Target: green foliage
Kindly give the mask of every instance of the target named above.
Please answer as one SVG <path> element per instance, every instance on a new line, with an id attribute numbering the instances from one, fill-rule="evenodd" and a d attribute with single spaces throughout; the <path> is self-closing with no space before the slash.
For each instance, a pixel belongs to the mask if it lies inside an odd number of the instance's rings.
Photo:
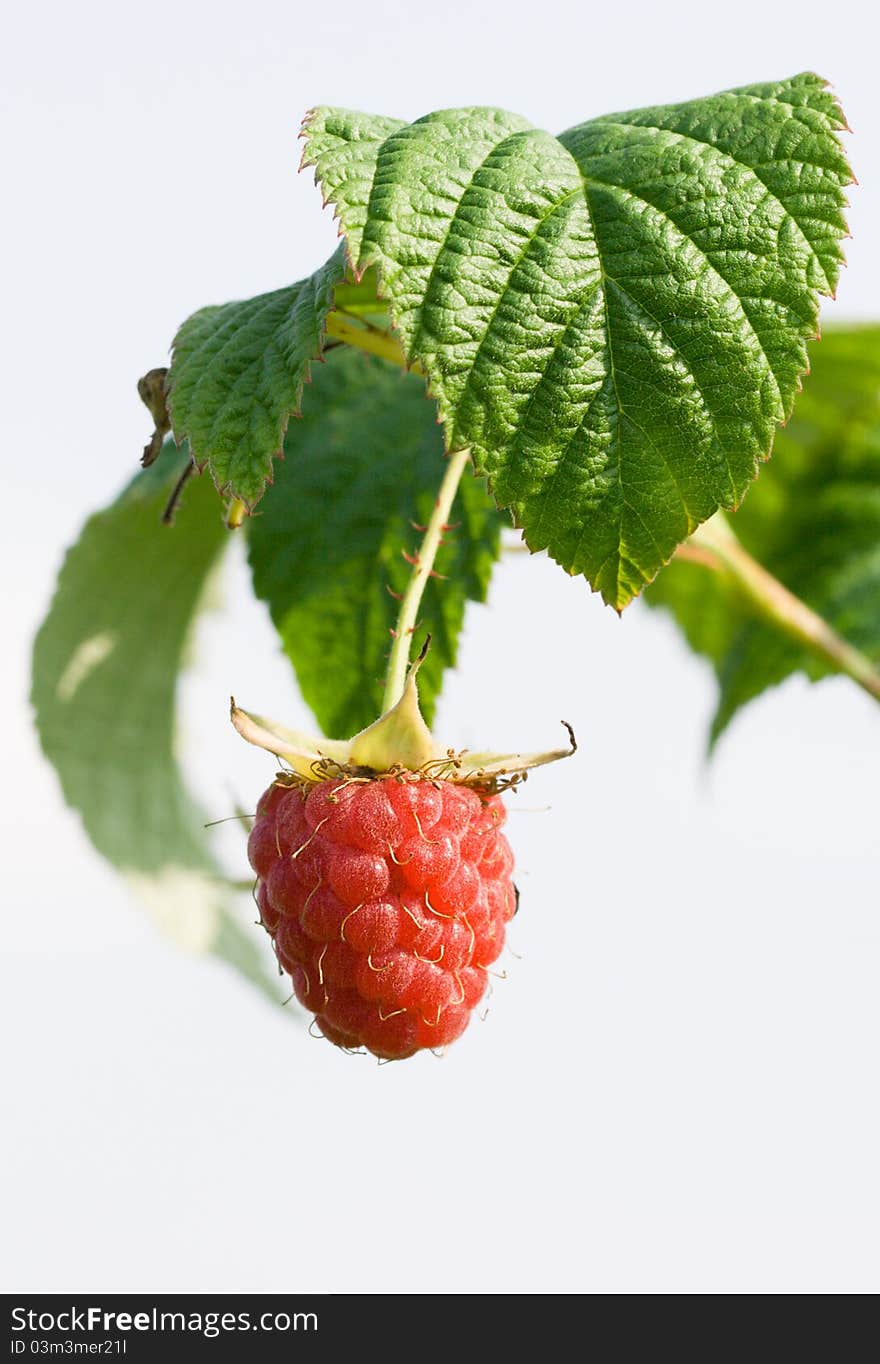
<path id="1" fill-rule="evenodd" d="M 170 371 L 153 370 L 157 447 L 170 419 L 177 443 L 88 524 L 65 561 L 52 607 L 35 643 L 33 697 L 42 744 L 94 844 L 188 942 L 228 959 L 274 996 L 251 940 L 240 931 L 173 752 L 175 695 L 188 635 L 227 534 L 208 478 L 190 480 L 173 531 L 159 524 L 169 490 L 191 456 L 222 492 L 259 509 L 246 526 L 255 593 L 267 603 L 304 695 L 327 734 L 352 736 L 380 713 L 385 662 L 418 531 L 431 515 L 448 451 L 470 448 L 479 478 L 465 477 L 416 628 L 434 641 L 419 678 L 429 719 L 447 667 L 453 665 L 467 601 L 484 601 L 506 508 L 533 550 L 545 549 L 621 609 L 704 520 L 741 502 L 782 421 L 789 419 L 817 323 L 818 295 L 833 293 L 842 256 L 844 189 L 851 176 L 838 140 L 843 115 L 820 79 L 810 74 L 681 104 L 604 116 L 554 137 L 499 109 L 445 110 L 414 123 L 320 108 L 306 120 L 306 155 L 347 239 L 312 278 L 255 299 L 199 310 L 177 332 Z M 832 333 L 816 352 L 815 372 L 769 464 L 734 521 L 745 547 L 871 658 L 880 659 L 880 327 Z M 673 612 L 693 647 L 714 661 L 722 690 L 713 738 L 749 698 L 798 668 L 819 677 L 823 666 L 747 611 L 729 580 L 675 561 L 650 589 L 648 600 Z M 311 377 L 301 420 L 287 426 Z"/>
<path id="2" fill-rule="evenodd" d="M 306 163 L 313 163 L 325 198 L 335 203 L 355 271 L 375 267 L 406 353 L 424 367 L 445 424 L 448 449 L 470 446 L 500 505 L 511 508 L 532 549 L 546 548 L 570 572 L 583 573 L 611 604 L 621 608 L 649 581 L 687 535 L 718 508 L 738 505 L 770 447 L 776 424 L 789 416 L 817 319 L 817 294 L 833 292 L 841 257 L 844 189 L 851 176 L 836 135 L 844 125 L 837 104 L 818 77 L 809 74 L 681 104 L 602 117 L 554 137 L 503 111 L 475 108 L 434 113 L 410 125 L 342 110 L 317 109 L 306 122 Z"/>
<path id="3" fill-rule="evenodd" d="M 198 467 L 208 466 L 219 489 L 241 499 L 250 507 L 259 499 L 272 475 L 272 459 L 279 454 L 289 417 L 298 406 L 311 361 L 320 355 L 326 315 L 332 304 L 334 286 L 345 273 L 341 248 L 308 280 L 246 301 L 205 308 L 192 315 L 177 332 L 168 382 L 170 415 L 177 441 L 188 440 Z"/>
<path id="4" fill-rule="evenodd" d="M 325 366 L 315 366 L 301 420 L 290 426 L 275 483 L 248 527 L 255 592 L 268 604 L 304 696 L 326 734 L 348 738 L 380 715 L 385 666 L 398 606 L 392 593 L 402 593 L 411 570 L 402 553 L 415 550 L 419 537 L 414 527 L 429 519 L 443 471 L 443 447 L 434 405 L 425 399 L 423 382 L 385 363 L 345 350 L 332 351 Z M 432 645 L 419 676 L 421 704 L 429 723 L 445 668 L 453 665 L 467 600 L 484 600 L 503 522 L 481 483 L 465 476 L 451 520 L 459 525 L 448 536 L 434 567 L 442 577 L 428 582 L 420 611 L 418 635 L 432 634 Z"/>
<path id="5" fill-rule="evenodd" d="M 774 456 L 731 524 L 748 551 L 870 659 L 880 663 L 880 327 L 867 326 L 828 331 L 813 353 L 813 369 L 788 427 L 777 437 Z M 647 594 L 648 602 L 670 609 L 693 647 L 713 660 L 720 684 L 719 703 L 711 731 L 713 743 L 743 704 L 798 670 L 817 680 L 830 670 L 814 655 L 746 610 L 733 584 L 695 564 L 676 562 L 664 570 Z"/>
<path id="6" fill-rule="evenodd" d="M 188 635 L 208 578 L 227 540 L 216 498 L 207 479 L 192 481 L 173 530 L 159 523 L 170 488 L 190 456 L 168 448 L 153 467 L 137 475 L 113 504 L 91 517 L 64 562 L 53 602 L 34 645 L 32 700 L 43 750 L 58 772 L 67 802 L 79 812 L 95 849 L 126 874 L 145 901 L 158 911 L 166 927 L 191 946 L 223 956 L 276 997 L 263 973 L 253 936 L 242 931 L 227 905 L 220 873 L 210 854 L 203 816 L 183 787 L 174 753 L 175 693 Z"/>

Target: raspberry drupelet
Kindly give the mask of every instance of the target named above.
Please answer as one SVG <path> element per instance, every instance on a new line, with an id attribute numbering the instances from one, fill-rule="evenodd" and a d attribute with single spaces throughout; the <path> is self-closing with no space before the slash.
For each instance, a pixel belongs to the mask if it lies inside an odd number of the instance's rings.
<path id="1" fill-rule="evenodd" d="M 249 859 L 258 879 L 256 896 L 263 924 L 271 936 L 280 965 L 291 977 L 296 998 L 315 1016 L 323 1036 L 343 1048 L 365 1048 L 382 1059 L 403 1059 L 422 1049 L 440 1049 L 460 1036 L 487 986 L 487 970 L 503 951 L 506 924 L 516 911 L 516 893 L 512 881 L 513 855 L 502 831 L 506 811 L 499 796 L 485 794 L 454 782 L 401 773 L 374 779 L 343 778 L 310 784 L 281 777 L 261 798 L 249 843 Z"/>

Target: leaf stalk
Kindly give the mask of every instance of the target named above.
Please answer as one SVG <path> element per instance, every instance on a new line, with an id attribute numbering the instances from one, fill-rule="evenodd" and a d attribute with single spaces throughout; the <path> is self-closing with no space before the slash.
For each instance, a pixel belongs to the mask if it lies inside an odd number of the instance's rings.
<path id="1" fill-rule="evenodd" d="M 366 326 L 336 310 L 328 314 L 326 322 L 326 337 L 377 356 L 403 368 L 410 368 L 413 372 L 422 373 L 421 367 L 416 363 L 409 365 L 401 344 L 395 336 L 379 328 Z"/>
<path id="2" fill-rule="evenodd" d="M 726 520 L 718 513 L 698 528 L 676 552 L 677 558 L 710 568 L 727 576 L 744 598 L 759 614 L 820 657 L 834 669 L 847 675 L 875 699 L 880 701 L 880 674 L 869 658 L 840 635 L 818 614 L 792 593 L 745 549 Z"/>

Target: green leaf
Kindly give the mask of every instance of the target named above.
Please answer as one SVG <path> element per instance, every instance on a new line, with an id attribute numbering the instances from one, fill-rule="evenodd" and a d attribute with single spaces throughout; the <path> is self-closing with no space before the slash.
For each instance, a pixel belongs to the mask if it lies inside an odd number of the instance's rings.
<path id="1" fill-rule="evenodd" d="M 415 551 L 420 537 L 414 527 L 429 518 L 444 470 L 443 445 L 433 404 L 425 398 L 424 382 L 381 361 L 341 348 L 330 353 L 326 365 L 315 368 L 301 420 L 289 428 L 277 479 L 249 526 L 250 555 L 256 594 L 267 602 L 286 651 L 294 665 L 302 693 L 326 734 L 347 738 L 374 721 L 381 712 L 384 671 L 398 605 L 391 592 L 403 592 L 411 570 L 402 553 Z M 428 581 L 419 618 L 418 637 L 430 632 L 433 643 L 418 678 L 425 717 L 430 722 L 445 667 L 453 666 L 467 600 L 484 601 L 503 521 L 481 483 L 466 475 L 460 489 L 451 521 L 458 523 L 439 552 L 436 569 L 446 579 Z"/>
<path id="2" fill-rule="evenodd" d="M 836 135 L 844 125 L 838 106 L 818 77 L 807 74 L 699 100 L 594 119 L 555 137 L 502 110 L 474 108 L 442 111 L 409 125 L 341 110 L 316 109 L 305 122 L 306 158 L 337 211 L 356 273 L 375 267 L 405 352 L 423 366 L 440 409 L 450 450 L 468 445 L 500 504 L 511 508 L 532 549 L 547 549 L 570 573 L 582 573 L 618 609 L 639 592 L 692 530 L 720 507 L 736 507 L 770 449 L 776 424 L 789 416 L 806 359 L 806 340 L 817 331 L 817 295 L 833 291 L 841 259 L 845 186 L 852 178 Z"/>
<path id="3" fill-rule="evenodd" d="M 870 659 L 880 665 L 880 326 L 829 330 L 814 353 L 814 366 L 789 425 L 778 437 L 773 459 L 733 520 L 732 526 L 744 547 L 790 589 Z M 692 646 L 712 660 L 719 678 L 720 696 L 710 735 L 714 743 L 742 705 L 798 670 L 814 680 L 827 675 L 831 669 L 795 641 L 750 613 L 730 581 L 693 563 L 675 562 L 665 569 L 647 593 L 647 602 L 671 610 Z"/>
<path id="4" fill-rule="evenodd" d="M 58 772 L 66 800 L 79 814 L 96 850 L 124 873 L 146 905 L 156 911 L 164 927 L 192 948 L 220 954 L 276 998 L 276 991 L 262 970 L 255 937 L 243 931 L 229 908 L 220 871 L 210 853 L 204 815 L 186 793 L 174 755 L 175 694 L 188 636 L 208 579 L 228 539 L 209 480 L 191 479 L 173 529 L 159 523 L 171 487 L 190 457 L 169 447 L 153 467 L 137 475 L 114 503 L 91 518 L 63 563 L 53 601 L 34 644 L 32 700 L 43 750 Z M 218 714 L 222 719 L 225 697 L 218 697 Z"/>
<path id="5" fill-rule="evenodd" d="M 251 508 L 271 481 L 273 458 L 280 453 L 290 413 L 297 409 L 311 361 L 320 355 L 326 316 L 332 305 L 334 287 L 344 276 L 344 256 L 341 248 L 306 281 L 245 301 L 201 309 L 184 322 L 175 338 L 168 382 L 168 405 L 176 441 L 188 440 L 199 469 L 207 465 L 220 492 L 232 494 Z"/>

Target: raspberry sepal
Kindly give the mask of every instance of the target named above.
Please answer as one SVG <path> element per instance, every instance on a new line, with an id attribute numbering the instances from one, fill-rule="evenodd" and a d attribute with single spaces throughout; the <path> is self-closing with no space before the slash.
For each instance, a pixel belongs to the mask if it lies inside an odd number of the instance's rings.
<path id="1" fill-rule="evenodd" d="M 578 749 L 572 727 L 563 722 L 569 737 L 569 746 L 540 753 L 469 751 L 440 746 L 431 735 L 419 708 L 416 678 L 420 659 L 410 668 L 403 694 L 392 708 L 350 740 L 336 740 L 306 734 L 240 708 L 232 697 L 230 715 L 237 732 L 248 742 L 273 754 L 303 780 L 322 781 L 330 775 L 358 775 L 409 772 L 494 791 L 519 783 L 531 769 L 569 757 Z"/>

